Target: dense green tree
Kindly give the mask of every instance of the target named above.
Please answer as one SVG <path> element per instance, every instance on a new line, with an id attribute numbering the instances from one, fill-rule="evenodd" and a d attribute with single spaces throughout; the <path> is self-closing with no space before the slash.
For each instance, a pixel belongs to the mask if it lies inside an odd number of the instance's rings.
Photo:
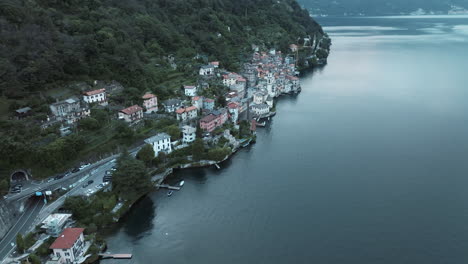
<path id="1" fill-rule="evenodd" d="M 178 126 L 176 125 L 170 125 L 172 126 L 165 127 L 164 130 L 171 138 L 171 141 L 173 141 L 177 140 L 181 138 L 181 132 Z"/>
<path id="2" fill-rule="evenodd" d="M 113 175 L 113 191 L 117 194 L 122 198 L 126 200 L 133 199 L 146 192 L 151 186 L 151 176 L 147 173 L 145 165 L 142 161 L 133 158 L 127 155 L 120 157 L 117 166 L 116 170 Z"/>
<path id="3" fill-rule="evenodd" d="M 146 165 L 150 165 L 155 156 L 155 153 L 153 148 L 152 145 L 148 144 L 145 144 L 139 151 L 136 156 L 137 159 L 143 161 Z"/>
<path id="4" fill-rule="evenodd" d="M 192 145 L 192 155 L 194 160 L 197 161 L 201 160 L 203 158 L 205 149 L 203 140 L 199 138 L 197 138 Z"/>
<path id="5" fill-rule="evenodd" d="M 25 246 L 25 242 L 22 235 L 19 232 L 16 237 L 16 244 L 18 252 L 23 253 L 24 253 L 25 249 L 26 249 Z"/>
<path id="6" fill-rule="evenodd" d="M 30 260 L 32 264 L 41 264 L 41 260 L 38 256 L 34 254 L 30 254 L 29 256 L 29 260 Z"/>
<path id="7" fill-rule="evenodd" d="M 90 117 L 88 117 L 79 121 L 79 128 L 86 130 L 95 130 L 99 129 L 101 125 L 100 125 L 99 121 L 94 118 Z"/>

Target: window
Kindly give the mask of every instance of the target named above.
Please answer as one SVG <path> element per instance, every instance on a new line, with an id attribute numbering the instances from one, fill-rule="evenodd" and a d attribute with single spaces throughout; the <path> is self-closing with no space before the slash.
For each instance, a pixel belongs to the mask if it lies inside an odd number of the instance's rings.
<path id="1" fill-rule="evenodd" d="M 65 252 L 65 256 L 67 256 L 67 257 L 71 255 L 67 252 Z"/>
<path id="2" fill-rule="evenodd" d="M 56 255 L 59 259 L 61 256 L 60 252 L 56 252 Z"/>

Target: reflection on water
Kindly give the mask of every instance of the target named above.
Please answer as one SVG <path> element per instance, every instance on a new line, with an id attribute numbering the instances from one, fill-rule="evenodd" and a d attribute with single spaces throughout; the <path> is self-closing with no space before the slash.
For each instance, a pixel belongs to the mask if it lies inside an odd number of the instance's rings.
<path id="1" fill-rule="evenodd" d="M 468 54 L 466 50 L 468 18 L 462 17 L 387 18 L 319 18 L 334 40 L 328 65 L 302 78 L 302 92 L 296 97 L 286 96 L 277 102 L 277 114 L 269 126 L 258 130 L 257 144 L 243 150 L 222 165 L 219 171 L 215 167 L 177 171 L 170 182 L 187 181 L 182 190 L 168 197 L 165 192 L 152 193 L 135 206 L 116 231 L 107 236 L 110 252 L 134 253 L 133 263 L 340 263 L 370 263 L 374 264 L 415 263 L 435 264 L 446 263 L 463 263 L 468 261 L 468 191 L 468 162 L 468 97 L 467 82 Z M 107 259 L 104 263 L 122 263 Z"/>

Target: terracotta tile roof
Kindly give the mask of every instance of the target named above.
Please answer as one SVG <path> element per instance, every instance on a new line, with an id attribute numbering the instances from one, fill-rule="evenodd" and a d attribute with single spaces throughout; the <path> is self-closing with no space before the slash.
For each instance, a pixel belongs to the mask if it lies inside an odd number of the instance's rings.
<path id="1" fill-rule="evenodd" d="M 234 109 L 238 108 L 238 104 L 234 103 L 235 102 L 230 102 L 227 106 L 229 107 L 227 108 Z"/>
<path id="2" fill-rule="evenodd" d="M 209 63 L 216 66 L 219 66 L 219 61 L 214 61 L 212 62 Z"/>
<path id="3" fill-rule="evenodd" d="M 176 110 L 176 112 L 177 114 L 181 114 L 185 112 L 185 108 L 180 108 Z"/>
<path id="4" fill-rule="evenodd" d="M 184 110 L 187 112 L 194 111 L 192 110 L 197 110 L 197 107 L 193 106 L 189 106 L 191 107 L 188 107 Z"/>
<path id="5" fill-rule="evenodd" d="M 192 96 L 192 101 L 198 101 L 200 98 L 200 96 L 194 96 L 193 98 Z"/>
<path id="6" fill-rule="evenodd" d="M 52 249 L 67 249 L 71 248 L 76 241 L 84 231 L 84 228 L 66 228 L 49 248 Z"/>
<path id="7" fill-rule="evenodd" d="M 146 99 L 150 99 L 156 97 L 156 95 L 149 93 L 147 93 L 141 98 Z"/>
<path id="8" fill-rule="evenodd" d="M 129 107 L 120 111 L 121 112 L 127 115 L 131 115 L 139 111 L 141 111 L 144 109 L 137 105 L 135 105 L 130 107 Z"/>
<path id="9" fill-rule="evenodd" d="M 204 102 L 210 103 L 214 102 L 214 99 L 213 99 L 208 98 L 204 99 Z"/>
<path id="10" fill-rule="evenodd" d="M 197 87 L 194 86 L 190 86 L 186 85 L 185 84 L 184 89 L 194 89 Z"/>
<path id="11" fill-rule="evenodd" d="M 218 117 L 212 114 L 210 114 L 206 116 L 201 119 L 200 122 L 205 123 L 209 123 L 218 118 Z"/>
<path id="12" fill-rule="evenodd" d="M 84 92 L 84 95 L 89 96 L 95 95 L 98 94 L 103 93 L 107 90 L 103 88 L 104 89 L 99 89 L 90 91 Z"/>

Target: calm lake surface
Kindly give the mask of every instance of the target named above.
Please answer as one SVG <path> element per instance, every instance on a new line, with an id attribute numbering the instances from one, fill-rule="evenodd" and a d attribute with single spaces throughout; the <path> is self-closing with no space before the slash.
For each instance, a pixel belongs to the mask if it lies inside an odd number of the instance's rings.
<path id="1" fill-rule="evenodd" d="M 319 19 L 334 40 L 328 66 L 302 78 L 303 92 L 296 97 L 283 96 L 277 103 L 277 115 L 269 127 L 259 129 L 257 144 L 241 151 L 222 166 L 223 170 L 205 169 L 178 171 L 173 181 L 184 179 L 186 183 L 182 190 L 168 197 L 164 191 L 153 193 L 136 205 L 115 231 L 107 236 L 110 251 L 116 253 L 134 253 L 131 263 L 320 263 L 327 264 L 360 263 L 425 263 L 464 263 L 468 261 L 468 17 L 435 17 L 323 18 Z M 126 261 L 106 260 L 102 263 L 130 263 Z"/>

